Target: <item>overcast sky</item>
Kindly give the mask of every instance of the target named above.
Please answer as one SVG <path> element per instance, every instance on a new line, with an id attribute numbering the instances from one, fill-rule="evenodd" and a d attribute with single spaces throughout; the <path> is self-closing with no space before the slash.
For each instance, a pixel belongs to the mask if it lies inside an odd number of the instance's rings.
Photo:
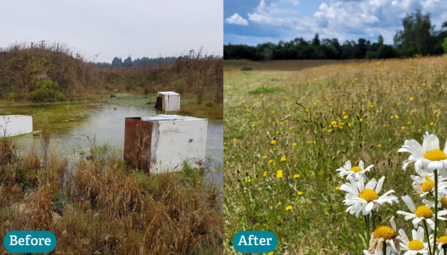
<path id="1" fill-rule="evenodd" d="M 202 45 L 204 53 L 223 56 L 223 30 L 223 0 L 166 0 L 162 1 L 154 0 L 90 0 L 0 0 L 0 47 L 5 47 L 12 43 L 27 41 L 37 42 L 43 40 L 50 42 L 61 42 L 73 47 L 89 58 L 99 53 L 97 61 L 111 62 L 112 58 L 117 56 L 123 59 L 131 55 L 132 59 L 144 57 L 173 56 L 177 56 L 192 49 L 197 52 Z"/>
<path id="2" fill-rule="evenodd" d="M 267 42 L 276 43 L 280 40 L 289 41 L 297 37 L 302 37 L 307 40 L 313 39 L 315 33 L 319 33 L 319 38 L 338 38 L 341 44 L 347 40 L 356 40 L 363 38 L 376 42 L 379 35 L 383 35 L 385 44 L 393 44 L 393 38 L 397 30 L 402 30 L 402 20 L 406 15 L 420 9 L 425 13 L 430 11 L 432 24 L 436 25 L 436 30 L 440 29 L 443 22 L 447 21 L 447 0 L 243 0 L 224 0 L 224 43 L 255 45 Z"/>

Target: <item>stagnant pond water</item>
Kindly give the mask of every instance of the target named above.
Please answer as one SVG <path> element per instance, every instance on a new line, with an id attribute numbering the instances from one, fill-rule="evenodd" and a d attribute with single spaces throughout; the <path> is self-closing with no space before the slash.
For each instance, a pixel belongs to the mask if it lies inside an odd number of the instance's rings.
<path id="1" fill-rule="evenodd" d="M 123 101 L 117 100 L 115 101 L 68 103 L 0 106 L 0 115 L 27 115 L 33 117 L 33 130 L 37 131 L 41 129 L 43 123 L 48 123 L 54 134 L 51 142 L 52 150 L 65 156 L 72 157 L 80 157 L 84 152 L 88 152 L 90 147 L 90 141 L 96 136 L 96 145 L 100 145 L 122 153 L 124 145 L 125 117 L 136 117 L 153 116 L 164 113 L 154 110 L 153 105 L 145 105 L 148 99 L 144 97 L 139 97 L 132 100 L 130 97 Z M 222 121 L 217 121 L 209 120 L 207 137 L 206 160 L 209 169 L 221 168 L 223 161 L 223 125 Z M 38 148 L 40 145 L 40 135 L 28 134 L 14 138 L 18 144 L 19 150 L 29 148 L 35 144 Z M 222 171 L 208 171 L 207 179 L 222 183 Z"/>

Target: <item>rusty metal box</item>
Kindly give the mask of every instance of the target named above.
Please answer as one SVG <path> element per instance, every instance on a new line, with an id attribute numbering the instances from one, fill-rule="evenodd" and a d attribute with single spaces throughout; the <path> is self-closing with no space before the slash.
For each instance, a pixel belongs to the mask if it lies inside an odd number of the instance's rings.
<path id="1" fill-rule="evenodd" d="M 153 117 L 144 117 L 126 118 L 125 123 L 125 135 L 124 158 L 127 163 L 132 166 L 149 172 L 153 174 L 164 172 L 181 171 L 185 161 L 193 167 L 197 167 L 205 161 L 208 120 L 199 118 L 174 115 L 158 115 Z"/>

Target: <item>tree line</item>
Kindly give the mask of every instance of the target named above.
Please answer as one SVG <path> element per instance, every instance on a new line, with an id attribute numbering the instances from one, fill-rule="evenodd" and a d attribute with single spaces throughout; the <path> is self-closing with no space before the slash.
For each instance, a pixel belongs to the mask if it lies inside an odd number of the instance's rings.
<path id="1" fill-rule="evenodd" d="M 277 44 L 269 43 L 258 44 L 257 46 L 239 45 L 224 45 L 224 59 L 247 59 L 256 61 L 274 59 L 278 60 L 291 59 L 380 59 L 403 57 L 411 57 L 415 55 L 429 56 L 442 54 L 447 51 L 447 21 L 443 23 L 440 30 L 435 30 L 435 26 L 431 24 L 430 13 L 422 13 L 419 9 L 414 13 L 408 14 L 403 20 L 403 30 L 397 31 L 394 37 L 394 45 L 388 45 L 384 44 L 383 37 L 379 36 L 377 42 L 372 43 L 368 40 L 361 38 L 356 41 L 347 41 L 342 44 L 336 38 L 332 39 L 320 39 L 317 32 L 312 40 L 306 41 L 301 37 L 287 42 L 281 41 Z"/>
<path id="2" fill-rule="evenodd" d="M 165 57 L 151 58 L 145 57 L 139 58 L 132 60 L 131 56 L 127 57 L 129 58 L 124 59 L 124 61 L 120 58 L 116 57 L 113 59 L 111 63 L 105 62 L 100 62 L 96 63 L 97 66 L 104 67 L 133 67 L 154 65 L 161 64 L 168 64 L 173 63 L 179 58 L 175 57 Z"/>

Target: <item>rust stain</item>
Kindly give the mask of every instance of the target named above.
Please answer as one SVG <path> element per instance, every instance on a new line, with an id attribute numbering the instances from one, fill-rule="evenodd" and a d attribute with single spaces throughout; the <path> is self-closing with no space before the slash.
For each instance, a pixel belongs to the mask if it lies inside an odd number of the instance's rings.
<path id="1" fill-rule="evenodd" d="M 139 118 L 126 118 L 125 123 L 124 159 L 127 164 L 138 169 L 148 172 L 149 170 L 149 164 L 147 155 L 150 155 L 153 123 L 147 121 L 143 121 Z"/>

